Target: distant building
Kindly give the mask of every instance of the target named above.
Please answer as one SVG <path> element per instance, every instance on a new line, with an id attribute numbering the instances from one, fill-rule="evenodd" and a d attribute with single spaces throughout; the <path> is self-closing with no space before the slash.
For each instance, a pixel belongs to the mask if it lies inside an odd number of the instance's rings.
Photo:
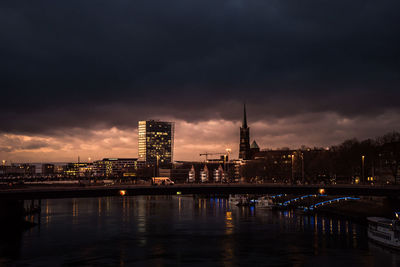
<path id="1" fill-rule="evenodd" d="M 214 182 L 218 183 L 219 182 L 223 181 L 226 175 L 222 166 L 223 165 L 218 165 L 220 166 L 216 169 L 214 169 L 214 175 L 213 173 L 214 178 Z"/>
<path id="2" fill-rule="evenodd" d="M 179 161 L 174 164 L 174 169 L 182 169 L 186 170 L 186 181 L 191 182 L 221 182 L 221 177 L 223 182 L 229 182 L 238 181 L 240 175 L 237 164 L 241 161 L 235 161 L 225 162 L 222 160 L 214 162 L 191 162 Z M 205 169 L 207 170 L 207 176 L 206 174 Z M 203 174 L 203 180 L 201 179 Z"/>
<path id="3" fill-rule="evenodd" d="M 50 176 L 54 175 L 55 171 L 55 167 L 54 164 L 50 164 L 46 163 L 48 164 L 42 164 L 42 176 Z"/>
<path id="4" fill-rule="evenodd" d="M 248 160 L 251 158 L 250 143 L 250 130 L 248 126 L 247 125 L 246 111 L 246 107 L 244 104 L 244 110 L 242 127 L 240 127 L 240 140 L 239 155 L 239 159 Z"/>
<path id="5" fill-rule="evenodd" d="M 82 170 L 82 169 L 87 167 L 88 165 L 88 163 L 81 163 L 77 162 L 79 163 L 67 163 L 65 167 L 64 172 L 65 176 L 74 177 L 84 176 L 82 174 L 81 176 Z"/>
<path id="6" fill-rule="evenodd" d="M 174 169 L 161 169 L 163 168 L 159 169 L 159 176 L 162 177 L 167 177 L 174 181 L 176 183 L 185 183 L 188 179 L 188 170 L 186 169 L 172 168 Z"/>
<path id="7" fill-rule="evenodd" d="M 261 159 L 267 160 L 271 160 L 273 164 L 284 165 L 291 166 L 292 162 L 292 156 L 296 150 L 264 150 L 260 152 L 259 152 L 254 155 L 254 159 L 258 160 Z"/>
<path id="8" fill-rule="evenodd" d="M 174 128 L 174 122 L 166 122 L 151 120 L 148 121 L 139 121 L 138 126 L 138 138 L 139 144 L 138 148 L 139 160 L 145 162 L 147 166 L 154 166 L 158 164 L 161 166 L 171 164 L 173 161 Z"/>
<path id="9" fill-rule="evenodd" d="M 255 140 L 254 140 L 252 144 L 250 146 L 250 150 L 251 158 L 254 159 L 254 157 L 259 151 L 260 153 L 260 149 L 258 145 Z"/>
<path id="10" fill-rule="evenodd" d="M 330 166 L 332 158 L 332 153 L 330 150 L 316 149 L 293 150 L 291 149 L 269 150 L 264 150 L 254 154 L 254 160 L 250 161 L 247 171 L 249 176 L 262 176 L 268 180 L 277 181 L 295 182 L 298 181 L 303 183 L 316 180 L 330 182 L 329 180 L 334 178 L 330 174 Z"/>
<path id="11" fill-rule="evenodd" d="M 195 182 L 196 178 L 196 172 L 194 166 L 193 164 L 189 172 L 188 177 L 188 182 L 191 183 Z"/>
<path id="12" fill-rule="evenodd" d="M 24 163 L 20 163 L 22 164 L 11 164 L 11 166 L 7 165 L 2 166 L 0 174 L 3 176 L 22 177 L 31 177 L 35 176 L 36 172 L 36 166 L 32 164 Z"/>
<path id="13" fill-rule="evenodd" d="M 66 165 L 54 165 L 54 174 L 58 177 L 63 177 L 66 169 Z"/>
<path id="14" fill-rule="evenodd" d="M 137 158 L 104 158 L 103 160 L 99 160 L 94 162 L 92 171 L 94 176 L 99 177 L 136 177 L 137 169 L 143 167 L 140 162 L 138 162 Z"/>
<path id="15" fill-rule="evenodd" d="M 210 181 L 209 180 L 209 172 L 206 164 L 203 169 L 203 171 L 202 169 L 200 173 L 201 181 L 202 183 Z"/>

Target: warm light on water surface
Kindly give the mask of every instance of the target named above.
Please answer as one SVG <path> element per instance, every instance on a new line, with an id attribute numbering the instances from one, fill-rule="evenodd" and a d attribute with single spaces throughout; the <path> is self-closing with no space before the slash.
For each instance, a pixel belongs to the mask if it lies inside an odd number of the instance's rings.
<path id="1" fill-rule="evenodd" d="M 231 206 L 225 198 L 202 198 L 184 195 L 179 196 L 139 196 L 43 200 L 41 219 L 34 219 L 40 224 L 21 235 L 14 235 L 12 240 L 0 240 L 0 265 L 30 265 L 37 266 L 82 265 L 100 266 L 109 265 L 175 265 L 234 266 L 241 265 L 264 266 L 268 265 L 281 266 L 310 266 L 323 265 L 328 261 L 334 266 L 363 266 L 366 262 L 378 266 L 400 266 L 400 256 L 369 244 L 364 227 L 350 221 L 318 215 L 303 215 L 293 211 L 275 212 L 263 209 Z"/>

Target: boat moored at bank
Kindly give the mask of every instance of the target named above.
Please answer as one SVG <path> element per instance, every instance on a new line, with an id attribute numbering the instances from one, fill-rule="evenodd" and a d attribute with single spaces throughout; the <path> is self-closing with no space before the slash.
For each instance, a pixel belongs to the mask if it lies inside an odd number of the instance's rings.
<path id="1" fill-rule="evenodd" d="M 273 202 L 271 198 L 267 196 L 261 196 L 241 195 L 230 195 L 229 198 L 229 202 L 231 205 L 242 206 L 252 206 L 260 208 L 272 208 Z"/>
<path id="2" fill-rule="evenodd" d="M 396 215 L 397 219 L 391 219 L 380 217 L 367 217 L 368 223 L 368 237 L 372 240 L 382 245 L 392 248 L 396 249 L 400 249 L 400 222 L 399 217 L 400 215 L 397 211 Z"/>

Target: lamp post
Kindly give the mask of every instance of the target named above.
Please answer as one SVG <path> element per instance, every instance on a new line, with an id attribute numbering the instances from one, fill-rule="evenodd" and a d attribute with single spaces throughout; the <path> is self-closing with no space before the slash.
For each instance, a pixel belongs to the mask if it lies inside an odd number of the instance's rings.
<path id="1" fill-rule="evenodd" d="M 160 157 L 157 153 L 157 157 L 156 155 L 157 159 L 156 170 L 156 177 L 160 176 L 159 175 L 159 161 Z"/>
<path id="2" fill-rule="evenodd" d="M 231 150 L 230 148 L 226 148 L 226 150 L 228 157 L 228 161 L 229 159 L 229 157 Z"/>
<path id="3" fill-rule="evenodd" d="M 224 159 L 223 165 L 224 163 L 223 171 L 220 178 L 220 183 L 222 183 L 223 178 L 225 171 L 226 173 L 226 168 L 227 154 L 225 154 L 223 155 Z"/>
<path id="4" fill-rule="evenodd" d="M 291 156 L 291 161 L 292 165 L 291 163 L 292 171 L 291 180 L 291 184 L 293 184 L 294 180 L 294 158 L 295 152 L 293 152 L 293 154 Z"/>
<path id="5" fill-rule="evenodd" d="M 228 182 L 229 176 L 229 162 L 231 150 L 230 148 L 226 148 L 227 156 L 227 160 L 226 175 L 227 175 L 226 179 Z"/>
<path id="6" fill-rule="evenodd" d="M 91 157 L 88 157 L 87 172 L 89 176 L 89 184 L 91 184 L 92 177 L 93 175 L 93 166 L 91 162 Z"/>
<path id="7" fill-rule="evenodd" d="M 362 160 L 362 178 L 361 176 L 363 184 L 365 184 L 364 169 L 365 156 L 363 154 L 361 158 Z"/>
<path id="8" fill-rule="evenodd" d="M 302 184 L 306 183 L 305 182 L 305 178 L 304 175 L 305 177 L 304 172 L 304 154 L 305 153 L 301 152 L 302 167 Z"/>

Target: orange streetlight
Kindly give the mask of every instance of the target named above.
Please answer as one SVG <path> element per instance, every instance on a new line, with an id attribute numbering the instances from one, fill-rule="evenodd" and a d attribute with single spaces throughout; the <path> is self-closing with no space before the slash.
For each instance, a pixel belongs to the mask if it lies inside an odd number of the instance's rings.
<path id="1" fill-rule="evenodd" d="M 224 162 L 228 161 L 225 169 L 226 171 L 226 175 L 225 180 L 228 180 L 229 172 L 229 163 L 231 150 L 230 148 L 226 148 L 227 156 L 227 160 Z M 221 181 L 222 183 L 222 179 L 221 177 Z"/>
<path id="2" fill-rule="evenodd" d="M 362 181 L 365 185 L 364 171 L 364 167 L 365 157 L 363 154 L 361 158 L 362 158 Z"/>
<path id="3" fill-rule="evenodd" d="M 294 167 L 295 153 L 297 152 L 293 152 L 293 154 L 291 156 L 291 161 L 292 165 L 291 163 L 292 169 L 292 179 L 291 183 L 295 182 L 294 181 Z"/>

